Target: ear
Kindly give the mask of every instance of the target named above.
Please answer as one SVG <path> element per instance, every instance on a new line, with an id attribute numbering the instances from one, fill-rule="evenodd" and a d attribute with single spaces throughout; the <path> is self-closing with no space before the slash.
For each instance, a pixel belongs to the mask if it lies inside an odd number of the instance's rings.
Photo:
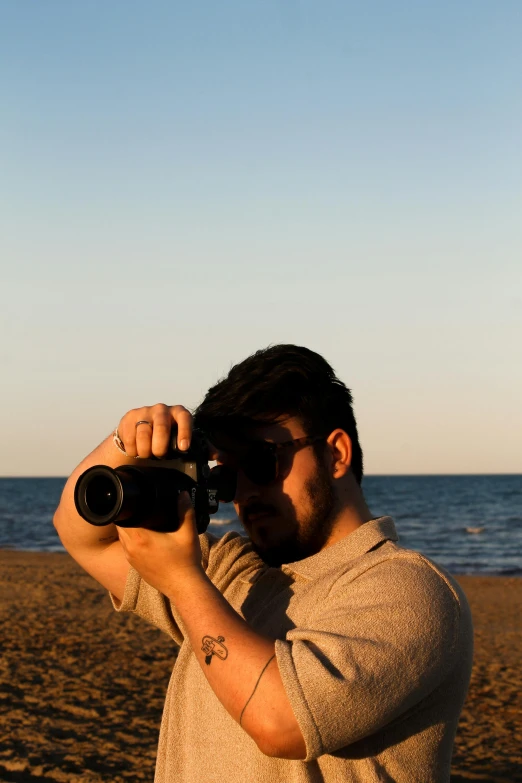
<path id="1" fill-rule="evenodd" d="M 338 479 L 346 475 L 350 469 L 352 458 L 352 443 L 350 438 L 344 430 L 340 429 L 334 429 L 327 438 L 327 446 L 331 455 L 331 469 L 333 478 Z"/>

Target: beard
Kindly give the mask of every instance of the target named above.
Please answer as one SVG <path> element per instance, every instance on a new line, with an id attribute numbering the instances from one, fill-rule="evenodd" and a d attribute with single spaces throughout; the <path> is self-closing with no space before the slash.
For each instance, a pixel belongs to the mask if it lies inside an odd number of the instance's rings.
<path id="1" fill-rule="evenodd" d="M 284 564 L 298 561 L 315 554 L 323 549 L 332 532 L 337 512 L 337 499 L 326 466 L 318 459 L 318 471 L 316 476 L 305 483 L 304 488 L 305 500 L 309 509 L 303 517 L 298 518 L 294 509 L 291 518 L 285 517 L 285 526 L 291 523 L 291 529 L 284 539 L 276 544 L 263 546 L 252 541 L 252 546 L 254 550 L 268 566 L 279 567 Z"/>

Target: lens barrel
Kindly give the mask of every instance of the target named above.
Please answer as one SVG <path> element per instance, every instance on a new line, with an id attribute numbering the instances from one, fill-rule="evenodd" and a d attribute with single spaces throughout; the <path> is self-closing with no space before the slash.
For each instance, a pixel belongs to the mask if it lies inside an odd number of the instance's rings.
<path id="1" fill-rule="evenodd" d="M 78 513 L 91 524 L 98 526 L 102 526 L 115 523 L 125 527 L 125 522 L 135 518 L 151 498 L 151 492 L 142 473 L 131 467 L 122 467 L 115 469 L 99 465 L 91 468 L 84 472 L 77 481 L 75 489 L 75 503 Z"/>
<path id="2" fill-rule="evenodd" d="M 79 478 L 76 484 L 74 496 L 76 508 L 81 517 L 91 524 L 97 526 L 103 526 L 113 523 L 121 527 L 143 527 L 162 532 L 176 531 L 180 525 L 177 506 L 180 492 L 188 491 L 195 509 L 198 532 L 204 532 L 209 522 L 207 496 L 190 477 L 175 469 L 162 467 L 152 467 L 122 466 L 115 469 L 99 464 L 87 470 Z"/>

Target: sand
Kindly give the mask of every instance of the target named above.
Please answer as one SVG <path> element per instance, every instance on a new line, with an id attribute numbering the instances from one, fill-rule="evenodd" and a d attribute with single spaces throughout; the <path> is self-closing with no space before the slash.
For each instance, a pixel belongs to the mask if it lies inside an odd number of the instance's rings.
<path id="1" fill-rule="evenodd" d="M 76 565 L 67 554 L 0 552 L 0 783 L 119 783 L 125 781 L 153 781 L 156 749 L 163 702 L 176 651 L 168 638 L 136 617 L 115 614 L 105 591 Z M 452 780 L 509 783 L 522 781 L 522 578 L 464 577 L 460 579 L 471 603 L 476 629 L 476 655 L 470 691 L 461 719 L 455 747 Z"/>

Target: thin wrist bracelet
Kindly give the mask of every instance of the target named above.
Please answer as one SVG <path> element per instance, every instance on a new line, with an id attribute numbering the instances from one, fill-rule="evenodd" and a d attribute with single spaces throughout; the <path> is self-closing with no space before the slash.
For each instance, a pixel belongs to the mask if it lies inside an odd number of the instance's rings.
<path id="1" fill-rule="evenodd" d="M 124 445 L 119 434 L 118 429 L 116 426 L 112 434 L 114 444 L 116 447 L 123 455 L 128 456 L 128 455 L 125 450 Z"/>

